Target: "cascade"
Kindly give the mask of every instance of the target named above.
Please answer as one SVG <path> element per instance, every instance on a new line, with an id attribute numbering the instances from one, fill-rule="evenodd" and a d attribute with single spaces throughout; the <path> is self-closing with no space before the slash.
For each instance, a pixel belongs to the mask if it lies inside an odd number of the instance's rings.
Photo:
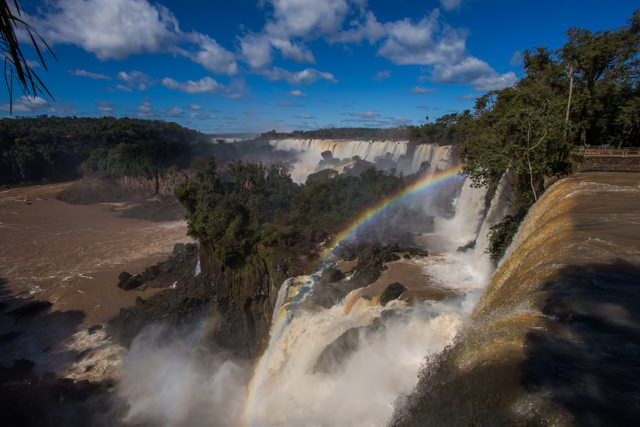
<path id="1" fill-rule="evenodd" d="M 347 161 L 356 156 L 363 160 L 370 162 L 389 157 L 392 161 L 398 163 L 408 152 L 408 141 L 382 141 L 299 139 L 288 138 L 270 140 L 269 144 L 277 150 L 290 151 L 300 153 L 291 173 L 292 179 L 297 182 L 304 182 L 307 176 L 317 171 L 319 163 L 322 159 L 321 152 L 330 151 L 334 158 Z M 443 146 L 436 144 L 422 144 L 417 146 L 412 158 L 397 166 L 406 174 L 411 174 L 419 171 L 422 164 L 427 161 L 429 167 L 422 172 L 433 173 L 440 170 L 444 170 L 451 166 L 451 146 Z"/>
<path id="2" fill-rule="evenodd" d="M 438 353 L 451 342 L 477 299 L 477 291 L 486 284 L 486 274 L 472 271 L 474 266 L 463 265 L 473 258 L 473 254 L 460 254 L 452 252 L 441 254 L 436 261 L 424 267 L 439 285 L 452 289 L 458 296 L 444 302 L 424 301 L 409 307 L 396 300 L 383 307 L 376 298 L 366 299 L 360 297 L 362 288 L 354 290 L 340 302 L 327 309 L 307 304 L 318 276 L 304 276 L 288 279 L 281 285 L 273 321 L 269 346 L 256 367 L 243 413 L 244 425 L 384 425 L 392 414 L 394 401 L 400 396 L 410 392 L 415 385 L 416 375 L 425 357 Z M 456 213 L 449 221 L 449 230 L 439 229 L 445 235 L 456 228 L 458 236 L 446 236 L 458 242 L 465 239 L 474 240 L 483 218 L 485 189 L 474 189 L 466 178 L 455 203 Z M 326 350 L 336 348 L 342 349 L 318 370 Z M 467 277 L 457 275 L 461 268 L 465 269 Z M 350 350 L 344 354 L 344 345 Z M 470 299 L 469 290 L 475 291 Z M 343 339 L 349 337 L 346 345 Z"/>
<path id="3" fill-rule="evenodd" d="M 637 315 L 640 299 L 637 289 L 640 278 L 640 198 L 639 173 L 579 173 L 563 179 L 551 186 L 529 210 L 518 231 L 469 318 L 451 347 L 429 361 L 414 392 L 398 407 L 391 424 L 395 426 L 430 425 L 627 425 L 640 417 L 640 409 L 634 400 L 638 390 L 638 352 L 640 348 L 640 319 Z M 503 178 L 482 229 L 486 230 L 508 212 L 505 202 L 511 182 L 508 176 Z"/>

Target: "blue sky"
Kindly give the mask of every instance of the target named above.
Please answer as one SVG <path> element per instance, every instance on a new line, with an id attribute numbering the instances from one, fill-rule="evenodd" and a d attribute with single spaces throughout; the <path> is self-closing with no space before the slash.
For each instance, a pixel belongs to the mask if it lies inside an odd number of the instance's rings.
<path id="1" fill-rule="evenodd" d="M 512 1 L 502 0 L 231 0 L 221 1 L 169 0 L 21 0 L 30 23 L 50 44 L 59 60 L 45 57 L 48 69 L 35 68 L 55 97 L 55 101 L 42 97 L 28 100 L 18 95 L 14 100 L 14 116 L 46 114 L 57 115 L 134 117 L 169 120 L 206 133 L 281 131 L 327 127 L 381 127 L 422 124 L 428 114 L 431 120 L 444 114 L 473 107 L 475 96 L 513 84 L 523 72 L 519 53 L 539 45 L 555 50 L 564 44 L 567 29 L 576 26 L 594 31 L 624 26 L 638 4 L 635 0 L 564 0 Z M 8 115 L 8 93 L 3 84 L 3 101 L 0 114 Z M 35 54 L 25 41 L 25 54 L 36 60 Z"/>

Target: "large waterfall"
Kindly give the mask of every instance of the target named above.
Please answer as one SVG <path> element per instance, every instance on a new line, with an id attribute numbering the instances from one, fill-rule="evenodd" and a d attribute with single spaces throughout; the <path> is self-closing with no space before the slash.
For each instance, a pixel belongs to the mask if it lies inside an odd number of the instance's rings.
<path id="1" fill-rule="evenodd" d="M 488 230 L 484 217 L 484 189 L 474 189 L 466 179 L 454 201 L 456 210 L 454 217 L 438 219 L 432 236 L 446 242 L 444 251 L 419 264 L 424 276 L 423 291 L 432 288 L 446 289 L 449 297 L 443 300 L 419 300 L 409 307 L 399 301 L 382 307 L 375 295 L 375 285 L 353 291 L 341 302 L 328 309 L 304 303 L 313 296 L 314 276 L 287 280 L 281 288 L 276 309 L 281 311 L 274 318 L 271 343 L 257 366 L 250 384 L 242 419 L 245 425 L 265 426 L 274 425 L 317 425 L 372 426 L 383 425 L 390 420 L 396 399 L 414 389 L 418 371 L 425 357 L 441 352 L 453 339 L 472 309 L 488 279 L 488 260 L 483 247 L 464 253 L 455 250 L 458 246 L 477 239 L 479 230 Z M 489 210 L 490 217 L 495 221 L 504 202 L 498 197 Z"/>
<path id="2" fill-rule="evenodd" d="M 150 330 L 136 339 L 131 348 L 119 392 L 131 405 L 128 421 L 178 425 L 219 425 L 288 426 L 311 425 L 372 426 L 384 425 L 391 419 L 397 399 L 411 392 L 416 385 L 417 375 L 426 357 L 438 354 L 452 341 L 468 317 L 488 279 L 488 260 L 483 247 L 476 245 L 475 249 L 458 250 L 467 243 L 481 240 L 480 230 L 485 230 L 485 190 L 473 188 L 467 178 L 450 175 L 446 182 L 428 189 L 409 202 L 414 205 L 422 203 L 426 213 L 436 216 L 433 226 L 416 239 L 430 250 L 429 257 L 394 260 L 376 283 L 350 292 L 343 300 L 328 308 L 315 304 L 314 295 L 320 291 L 317 275 L 290 278 L 281 285 L 272 322 L 271 341 L 259 362 L 252 368 L 227 358 L 224 354 L 208 354 L 195 351 L 200 335 L 196 332 L 179 334 L 175 344 L 165 337 L 167 332 Z M 399 299 L 381 303 L 381 295 L 387 284 L 396 279 L 409 289 Z M 443 155 L 438 159 L 438 148 L 424 149 L 425 161 L 434 160 L 446 168 L 449 159 Z M 450 205 L 443 209 L 435 204 Z"/>
<path id="3" fill-rule="evenodd" d="M 397 410 L 394 424 L 412 426 L 471 425 L 635 425 L 640 417 L 639 395 L 640 353 L 640 217 L 640 173 L 584 173 L 563 179 L 550 188 L 531 209 L 465 327 L 460 332 L 454 345 L 425 364 L 417 390 Z"/>
<path id="4" fill-rule="evenodd" d="M 347 161 L 352 159 L 356 156 L 363 160 L 374 163 L 379 160 L 386 159 L 393 161 L 398 169 L 407 174 L 415 173 L 426 163 L 427 172 L 445 169 L 451 160 L 451 147 L 434 144 L 422 144 L 417 146 L 411 158 L 407 158 L 409 141 L 376 141 L 354 140 L 304 139 L 271 139 L 268 143 L 278 150 L 295 152 L 299 154 L 291 172 L 292 179 L 297 182 L 303 182 L 308 175 L 319 170 L 319 163 L 322 159 L 322 152 L 331 152 L 333 158 Z"/>

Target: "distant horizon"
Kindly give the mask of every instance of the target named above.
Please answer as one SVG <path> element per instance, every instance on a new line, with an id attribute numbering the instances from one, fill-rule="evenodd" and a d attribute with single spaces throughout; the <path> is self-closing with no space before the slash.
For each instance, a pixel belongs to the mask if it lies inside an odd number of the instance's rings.
<path id="1" fill-rule="evenodd" d="M 22 36 L 23 52 L 56 100 L 41 95 L 31 100 L 14 91 L 13 116 L 47 115 L 89 117 L 129 117 L 171 121 L 207 134 L 262 133 L 274 129 L 280 132 L 348 127 L 383 128 L 421 124 L 446 114 L 472 108 L 476 98 L 489 91 L 514 85 L 523 74 L 522 52 L 540 46 L 557 51 L 566 41 L 567 30 L 577 26 L 594 32 L 624 27 L 638 5 L 630 0 L 607 2 L 602 0 L 519 2 L 503 0 L 429 0 L 425 1 L 341 0 L 239 0 L 232 3 L 135 0 L 24 0 L 25 19 L 51 46 L 58 60 L 45 53 L 46 72 L 40 64 L 28 38 Z M 1 114 L 9 115 L 9 93 L 2 84 Z"/>

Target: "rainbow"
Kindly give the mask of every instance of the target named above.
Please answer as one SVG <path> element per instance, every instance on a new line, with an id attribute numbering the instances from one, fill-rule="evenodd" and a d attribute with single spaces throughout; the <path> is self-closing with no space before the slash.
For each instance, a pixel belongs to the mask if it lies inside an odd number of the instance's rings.
<path id="1" fill-rule="evenodd" d="M 430 175 L 419 179 L 407 187 L 395 194 L 382 200 L 364 212 L 344 230 L 336 235 L 332 243 L 323 252 L 316 272 L 325 267 L 330 257 L 341 244 L 364 226 L 377 218 L 387 209 L 409 198 L 419 192 L 449 180 L 459 175 L 460 171 L 459 165 Z M 288 323 L 289 314 L 291 310 L 309 287 L 302 285 L 283 307 L 279 312 L 274 320 L 271 330 L 271 334 L 267 348 L 258 362 L 252 379 L 249 385 L 247 397 L 242 414 L 241 423 L 245 426 L 252 426 L 258 393 L 266 375 L 266 369 L 275 347 Z"/>

